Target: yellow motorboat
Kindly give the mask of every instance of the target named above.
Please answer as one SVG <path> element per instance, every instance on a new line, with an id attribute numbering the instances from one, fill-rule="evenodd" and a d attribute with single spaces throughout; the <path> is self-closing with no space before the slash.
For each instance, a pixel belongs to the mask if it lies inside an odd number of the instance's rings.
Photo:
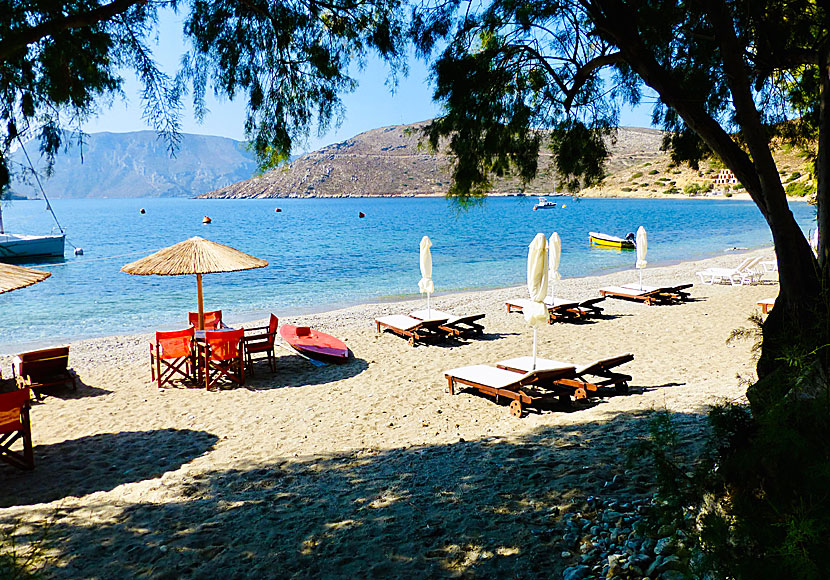
<path id="1" fill-rule="evenodd" d="M 615 236 L 596 232 L 589 232 L 589 239 L 591 244 L 598 247 L 621 249 L 636 249 L 635 240 L 636 238 L 634 233 L 628 233 L 625 238 Z"/>

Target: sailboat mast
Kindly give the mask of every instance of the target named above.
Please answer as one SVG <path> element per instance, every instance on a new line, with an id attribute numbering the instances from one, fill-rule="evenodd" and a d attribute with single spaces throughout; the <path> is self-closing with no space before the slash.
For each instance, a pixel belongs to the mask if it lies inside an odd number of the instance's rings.
<path id="1" fill-rule="evenodd" d="M 18 134 L 17 138 L 19 145 L 25 156 L 28 164 L 32 171 L 34 178 L 47 205 L 47 208 L 51 213 L 61 233 L 65 234 L 63 229 L 47 197 L 38 175 L 37 171 L 35 171 L 34 167 L 25 148 L 22 140 Z M 2 231 L 1 226 L 0 231 Z"/>

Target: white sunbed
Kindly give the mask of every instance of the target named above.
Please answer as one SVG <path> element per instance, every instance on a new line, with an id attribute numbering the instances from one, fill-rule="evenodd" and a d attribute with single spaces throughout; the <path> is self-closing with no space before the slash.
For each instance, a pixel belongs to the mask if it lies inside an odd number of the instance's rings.
<path id="1" fill-rule="evenodd" d="M 475 334 L 479 335 L 483 333 L 483 325 L 476 322 L 485 317 L 485 313 L 476 313 L 461 315 L 456 315 L 439 310 L 432 309 L 424 310 L 417 310 L 410 313 L 411 317 L 421 320 L 440 319 L 446 319 L 445 324 L 439 326 L 441 329 L 454 336 L 463 336 L 471 334 Z"/>
<path id="2" fill-rule="evenodd" d="M 611 370 L 633 360 L 635 355 L 629 353 L 601 358 L 582 365 L 575 365 L 574 377 L 564 377 L 556 381 L 558 385 L 573 388 L 576 398 L 584 398 L 588 391 L 596 392 L 599 387 L 613 387 L 618 392 L 623 393 L 627 392 L 628 384 L 632 377 Z M 496 367 L 519 373 L 528 372 L 533 366 L 533 358 L 529 356 L 523 356 L 497 362 Z M 546 370 L 550 368 L 560 368 L 571 363 L 569 363 L 536 357 L 536 370 Z M 588 380 L 591 376 L 600 378 L 600 380 Z"/>
<path id="3" fill-rule="evenodd" d="M 416 341 L 423 341 L 436 338 L 447 335 L 446 331 L 441 331 L 441 326 L 447 323 L 447 318 L 436 317 L 426 320 L 422 320 L 406 315 L 390 315 L 375 319 L 378 334 L 383 329 L 387 329 L 395 333 L 408 338 L 410 345 L 414 345 Z"/>
<path id="4" fill-rule="evenodd" d="M 760 264 L 762 257 L 746 258 L 746 259 L 735 268 L 708 268 L 696 273 L 703 284 L 728 283 L 734 286 L 750 284 L 759 282 L 764 272 L 763 268 Z"/>
<path id="5" fill-rule="evenodd" d="M 450 394 L 454 394 L 456 385 L 465 385 L 497 398 L 504 397 L 511 399 L 510 412 L 514 417 L 521 417 L 525 406 L 537 404 L 543 401 L 568 395 L 560 391 L 552 390 L 535 390 L 526 388 L 535 386 L 553 388 L 559 379 L 574 376 L 575 367 L 567 363 L 558 366 L 521 373 L 486 365 L 474 365 L 452 369 L 444 372 Z"/>
<path id="6" fill-rule="evenodd" d="M 580 316 L 580 303 L 576 301 L 552 297 L 546 297 L 544 302 L 549 314 L 549 323 L 559 319 L 570 318 L 574 318 Z M 532 301 L 525 298 L 519 298 L 506 301 L 507 312 L 522 311 L 530 305 Z"/>

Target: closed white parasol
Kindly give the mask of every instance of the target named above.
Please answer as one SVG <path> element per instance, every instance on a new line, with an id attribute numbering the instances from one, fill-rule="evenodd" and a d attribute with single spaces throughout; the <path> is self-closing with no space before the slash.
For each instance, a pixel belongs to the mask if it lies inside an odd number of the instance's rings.
<path id="1" fill-rule="evenodd" d="M 561 240 L 557 232 L 555 232 L 550 236 L 549 249 L 549 255 L 550 281 L 553 285 L 551 292 L 551 296 L 555 298 L 555 282 L 561 279 L 558 269 L 559 268 L 561 253 Z"/>
<path id="2" fill-rule="evenodd" d="M 420 293 L 427 293 L 427 317 L 430 317 L 430 295 L 434 290 L 434 285 L 432 279 L 432 265 L 431 248 L 432 244 L 428 236 L 423 236 L 420 245 L 420 268 L 422 277 L 418 284 Z"/>
<path id="3" fill-rule="evenodd" d="M 538 233 L 529 247 L 527 267 L 527 285 L 531 303 L 523 309 L 526 322 L 533 327 L 533 371 L 536 367 L 537 345 L 537 327 L 542 324 L 547 324 L 549 318 L 548 309 L 544 302 L 548 288 L 548 243 L 544 234 Z"/>
<path id="4" fill-rule="evenodd" d="M 647 246 L 647 237 L 645 228 L 641 225 L 636 232 L 636 256 L 637 258 L 635 268 L 639 270 L 640 290 L 643 290 L 642 279 L 642 269 L 646 268 L 647 264 L 646 258 Z"/>

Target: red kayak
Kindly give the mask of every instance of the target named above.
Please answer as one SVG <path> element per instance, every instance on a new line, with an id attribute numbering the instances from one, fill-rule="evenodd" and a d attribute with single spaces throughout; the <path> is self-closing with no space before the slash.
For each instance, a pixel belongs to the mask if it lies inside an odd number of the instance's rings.
<path id="1" fill-rule="evenodd" d="M 345 363 L 349 359 L 350 352 L 347 346 L 339 339 L 306 326 L 297 326 L 285 324 L 280 326 L 279 332 L 282 338 L 297 351 L 304 355 L 317 360 L 339 364 Z"/>

